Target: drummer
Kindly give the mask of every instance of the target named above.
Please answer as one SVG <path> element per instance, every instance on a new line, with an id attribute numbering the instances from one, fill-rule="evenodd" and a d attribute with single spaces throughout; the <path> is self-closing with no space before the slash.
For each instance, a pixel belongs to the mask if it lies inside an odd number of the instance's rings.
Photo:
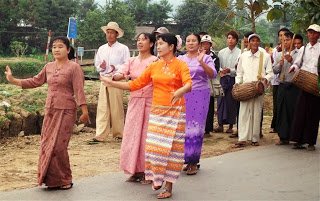
<path id="1" fill-rule="evenodd" d="M 300 91 L 299 88 L 292 84 L 292 79 L 293 73 L 289 73 L 289 69 L 296 58 L 298 54 L 298 52 L 294 50 L 296 48 L 293 46 L 294 42 L 293 38 L 294 34 L 291 32 L 286 32 L 283 36 L 283 44 L 284 50 L 278 54 L 277 53 L 275 59 L 274 57 L 273 70 L 274 74 L 279 74 L 279 79 L 280 83 L 278 89 L 277 97 L 275 103 L 277 106 L 276 117 L 277 115 L 277 122 L 275 122 L 276 127 L 274 128 L 277 130 L 280 140 L 275 145 L 288 145 L 289 143 L 290 135 L 292 124 L 295 108 L 297 97 Z"/>
<path id="2" fill-rule="evenodd" d="M 241 54 L 237 68 L 237 75 L 235 79 L 236 84 L 247 83 L 258 80 L 259 68 L 261 68 L 261 73 L 262 81 L 265 87 L 266 88 L 270 81 L 273 76 L 271 59 L 269 54 L 264 53 L 259 51 L 260 41 L 260 36 L 257 34 L 251 34 L 248 39 L 250 46 L 250 51 L 247 51 Z M 234 146 L 234 148 L 238 148 L 246 146 L 247 141 L 251 141 L 251 145 L 258 146 L 260 137 L 259 135 L 260 131 L 260 125 L 263 102 L 263 95 L 254 98 L 246 101 L 240 101 L 239 121 L 238 142 Z M 260 58 L 262 62 L 260 66 Z"/>
<path id="3" fill-rule="evenodd" d="M 320 97 L 309 93 L 302 90 L 297 101 L 297 106 L 294 117 L 292 130 L 290 139 L 295 142 L 293 149 L 304 149 L 303 144 L 308 144 L 307 150 L 311 151 L 315 150 L 315 145 L 317 141 L 318 131 L 320 116 Z M 316 24 L 311 24 L 307 29 L 307 36 L 309 43 L 300 49 L 298 56 L 290 69 L 290 73 L 296 71 L 300 68 L 303 70 L 310 72 L 318 76 L 318 70 L 320 51 L 320 43 L 318 42 L 320 34 L 320 26 Z"/>

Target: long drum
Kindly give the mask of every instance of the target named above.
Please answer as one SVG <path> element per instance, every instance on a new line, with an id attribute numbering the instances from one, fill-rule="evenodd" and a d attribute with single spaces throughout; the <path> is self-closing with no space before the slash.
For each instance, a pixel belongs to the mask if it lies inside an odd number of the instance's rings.
<path id="1" fill-rule="evenodd" d="M 302 69 L 298 69 L 300 70 L 296 71 L 292 79 L 293 84 L 294 84 L 302 90 L 314 95 L 319 96 L 319 89 L 317 84 L 318 80 L 318 75 L 312 73 Z"/>
<path id="2" fill-rule="evenodd" d="M 246 101 L 259 96 L 263 94 L 264 92 L 264 86 L 262 82 L 260 81 L 255 81 L 247 83 L 239 84 L 234 85 L 232 89 L 232 95 L 235 100 L 240 101 Z"/>

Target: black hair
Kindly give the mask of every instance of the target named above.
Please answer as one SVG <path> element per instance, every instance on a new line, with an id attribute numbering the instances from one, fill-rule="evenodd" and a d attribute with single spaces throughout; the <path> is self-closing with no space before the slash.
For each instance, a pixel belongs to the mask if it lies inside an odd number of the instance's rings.
<path id="1" fill-rule="evenodd" d="M 154 34 L 148 33 L 143 32 L 143 33 L 138 34 L 136 38 L 137 38 L 141 35 L 144 35 L 145 37 L 145 38 L 149 39 L 150 42 L 153 43 L 152 47 L 150 48 L 150 52 L 153 56 L 154 54 L 154 48 L 156 40 L 156 38 Z"/>
<path id="2" fill-rule="evenodd" d="M 56 37 L 52 40 L 51 45 L 51 47 L 53 43 L 58 40 L 62 41 L 66 46 L 68 50 L 70 47 L 70 42 L 68 38 L 64 36 L 58 36 Z"/>
<path id="3" fill-rule="evenodd" d="M 191 35 L 197 36 L 195 37 L 197 38 L 199 45 L 201 42 L 201 38 L 199 34 L 192 33 L 187 36 L 187 37 Z"/>
<path id="4" fill-rule="evenodd" d="M 237 32 L 232 30 L 233 31 L 231 31 L 226 34 L 227 38 L 230 34 L 233 38 L 235 38 L 238 43 L 239 37 L 239 36 Z"/>
<path id="5" fill-rule="evenodd" d="M 75 51 L 73 47 L 71 46 L 70 45 L 70 50 L 68 54 L 68 59 L 71 60 L 76 58 L 75 55 Z"/>
<path id="6" fill-rule="evenodd" d="M 294 38 L 294 39 L 298 39 L 301 40 L 302 44 L 303 43 L 303 39 L 302 35 L 298 34 L 296 34 Z"/>
<path id="7" fill-rule="evenodd" d="M 69 51 L 68 55 L 68 59 L 70 60 L 75 58 L 75 51 L 73 47 L 71 45 L 70 47 L 70 42 L 68 38 L 64 36 L 58 36 L 54 38 L 51 42 L 51 46 L 52 46 L 54 42 L 60 40 L 58 41 L 62 41 L 62 43 L 66 45 L 66 46 Z"/>
<path id="8" fill-rule="evenodd" d="M 197 34 L 199 35 L 208 35 L 208 33 L 204 31 L 202 31 Z"/>
<path id="9" fill-rule="evenodd" d="M 290 32 L 285 32 L 284 35 L 285 37 L 290 38 L 292 39 L 294 34 L 293 33 L 289 31 Z"/>
<path id="10" fill-rule="evenodd" d="M 285 28 L 281 28 L 278 32 L 278 37 L 280 33 L 281 32 L 290 32 L 290 30 L 289 29 L 284 27 Z"/>
<path id="11" fill-rule="evenodd" d="M 177 39 L 175 35 L 170 33 L 163 33 L 165 34 L 161 34 L 157 36 L 157 40 L 161 39 L 170 45 L 174 45 L 173 53 L 175 54 L 175 53 L 177 49 Z"/>
<path id="12" fill-rule="evenodd" d="M 248 38 L 250 35 L 254 34 L 254 32 L 250 31 L 248 33 L 247 31 L 244 35 L 244 37 Z"/>

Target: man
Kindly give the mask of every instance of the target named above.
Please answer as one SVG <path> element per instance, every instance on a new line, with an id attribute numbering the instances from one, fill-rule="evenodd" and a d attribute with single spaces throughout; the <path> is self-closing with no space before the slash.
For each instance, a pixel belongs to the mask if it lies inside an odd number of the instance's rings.
<path id="1" fill-rule="evenodd" d="M 261 74 L 263 85 L 264 83 L 265 88 L 273 76 L 271 60 L 270 55 L 259 51 L 260 40 L 260 36 L 256 34 L 253 34 L 248 37 L 248 39 L 250 46 L 250 51 L 247 51 L 241 54 L 237 68 L 236 84 L 245 83 L 254 81 L 258 81 L 259 69 L 261 69 Z M 239 136 L 238 141 L 233 147 L 237 148 L 245 146 L 247 141 L 251 141 L 253 146 L 258 146 L 260 137 L 259 136 L 260 130 L 261 116 L 263 104 L 263 100 L 264 96 L 263 95 L 246 101 L 240 101 L 239 122 L 239 127 L 238 134 Z"/>
<path id="2" fill-rule="evenodd" d="M 317 141 L 318 131 L 320 116 L 320 97 L 309 93 L 302 90 L 297 101 L 297 106 L 296 111 L 294 117 L 292 131 L 290 140 L 296 142 L 293 148 L 298 149 L 304 148 L 302 144 L 308 144 L 307 150 L 311 151 L 315 151 L 315 145 Z M 320 34 L 320 26 L 316 24 L 311 24 L 307 29 L 307 37 L 309 42 L 306 46 L 301 48 L 298 55 L 291 68 L 290 67 L 290 72 L 295 71 L 300 68 L 316 75 L 319 76 L 318 72 L 318 68 L 320 56 L 320 43 L 318 42 Z"/>
<path id="3" fill-rule="evenodd" d="M 210 35 L 204 35 L 201 39 L 201 46 L 202 50 L 205 50 L 207 54 L 211 56 L 214 62 L 216 71 L 218 72 L 220 68 L 220 63 L 219 58 L 212 50 L 213 43 Z M 213 132 L 214 111 L 214 97 L 212 92 L 210 95 L 210 99 L 209 108 L 206 121 L 205 132 L 205 137 L 206 137 L 210 136 L 210 132 Z M 212 91 L 213 91 L 212 84 L 210 84 L 211 90 Z M 212 82 L 212 80 L 209 81 Z"/>
<path id="4" fill-rule="evenodd" d="M 287 31 L 283 36 L 284 49 L 283 54 L 277 54 L 277 56 L 274 60 L 273 69 L 274 74 L 279 74 L 280 83 L 278 87 L 278 92 L 276 100 L 277 110 L 277 120 L 275 129 L 277 130 L 280 140 L 275 145 L 288 145 L 289 143 L 291 129 L 293 118 L 295 112 L 296 104 L 297 97 L 300 91 L 296 86 L 292 84 L 293 73 L 289 73 L 289 69 L 297 56 L 298 52 L 293 50 L 293 33 Z"/>
<path id="5" fill-rule="evenodd" d="M 235 31 L 231 31 L 227 33 L 227 47 L 218 52 L 218 56 L 220 60 L 220 82 L 222 87 L 224 91 L 224 97 L 219 97 L 217 101 L 218 111 L 218 122 L 219 126 L 213 130 L 216 132 L 224 132 L 223 125 L 228 123 L 229 127 L 226 131 L 226 133 L 233 133 L 233 125 L 236 121 L 237 111 L 237 102 L 233 99 L 231 91 L 234 84 L 235 83 L 236 69 L 238 58 L 241 52 L 239 48 L 236 47 L 239 37 Z"/>
<path id="6" fill-rule="evenodd" d="M 124 124 L 123 94 L 122 90 L 111 87 L 107 87 L 101 83 L 100 87 L 97 110 L 96 123 L 96 136 L 92 139 L 93 143 L 96 142 L 101 142 L 105 140 L 110 131 L 110 127 L 112 127 L 112 132 L 113 138 L 117 141 L 121 141 Z M 95 66 L 102 76 L 106 74 L 112 75 L 112 68 L 110 67 L 115 67 L 114 72 L 117 70 L 117 65 L 125 63 L 129 59 L 130 55 L 129 48 L 126 46 L 118 42 L 117 39 L 122 37 L 124 34 L 124 32 L 119 26 L 116 22 L 110 22 L 105 26 L 100 27 L 106 35 L 107 43 L 99 47 L 99 48 L 95 57 Z"/>
<path id="7" fill-rule="evenodd" d="M 277 106 L 276 102 L 278 90 L 279 82 L 279 76 L 280 75 L 276 74 L 275 75 L 271 81 L 272 88 L 273 92 L 273 115 L 271 124 L 271 128 L 270 133 L 275 133 L 277 132 L 275 128 L 276 128 L 277 116 Z M 289 29 L 285 28 L 281 28 L 278 32 L 278 46 L 274 49 L 272 57 L 272 62 L 277 56 L 277 55 L 282 53 L 282 39 L 283 35 L 287 32 L 289 32 Z"/>
<path id="8" fill-rule="evenodd" d="M 303 38 L 300 34 L 296 34 L 294 38 L 294 47 L 297 49 L 295 50 L 299 50 L 303 45 Z"/>

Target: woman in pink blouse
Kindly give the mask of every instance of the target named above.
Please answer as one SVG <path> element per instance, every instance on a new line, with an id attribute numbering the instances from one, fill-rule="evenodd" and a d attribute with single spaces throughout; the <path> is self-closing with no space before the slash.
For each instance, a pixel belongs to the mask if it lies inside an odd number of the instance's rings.
<path id="1" fill-rule="evenodd" d="M 44 183 L 49 189 L 64 190 L 70 189 L 73 185 L 68 153 L 67 149 L 72 132 L 74 124 L 76 120 L 76 113 L 77 105 L 81 107 L 83 113 L 80 117 L 80 121 L 85 123 L 89 121 L 88 111 L 85 99 L 84 88 L 84 78 L 82 70 L 78 64 L 68 59 L 68 54 L 70 51 L 70 46 L 68 38 L 64 37 L 56 37 L 52 43 L 52 51 L 55 61 L 45 65 L 38 75 L 28 79 L 18 79 L 13 77 L 9 66 L 6 67 L 6 77 L 9 82 L 15 85 L 20 86 L 24 89 L 38 87 L 46 83 L 48 84 L 48 93 L 45 106 L 45 115 L 41 133 L 40 153 L 38 167 L 38 183 L 40 186 Z"/>
<path id="2" fill-rule="evenodd" d="M 145 146 L 150 109 L 152 101 L 152 96 L 153 88 L 151 83 L 139 90 L 130 92 L 130 95 L 123 134 L 120 157 L 120 168 L 126 173 L 132 175 L 126 180 L 130 182 L 140 182 L 144 184 L 152 183 L 144 180 L 145 160 Z M 152 34 L 146 33 L 142 33 L 137 36 L 137 48 L 140 54 L 136 57 L 132 57 L 124 64 L 119 67 L 120 71 L 113 76 L 113 80 L 121 80 L 127 77 L 133 80 L 140 76 L 149 64 L 157 60 L 157 56 L 153 56 L 153 51 L 155 42 L 155 38 Z"/>

